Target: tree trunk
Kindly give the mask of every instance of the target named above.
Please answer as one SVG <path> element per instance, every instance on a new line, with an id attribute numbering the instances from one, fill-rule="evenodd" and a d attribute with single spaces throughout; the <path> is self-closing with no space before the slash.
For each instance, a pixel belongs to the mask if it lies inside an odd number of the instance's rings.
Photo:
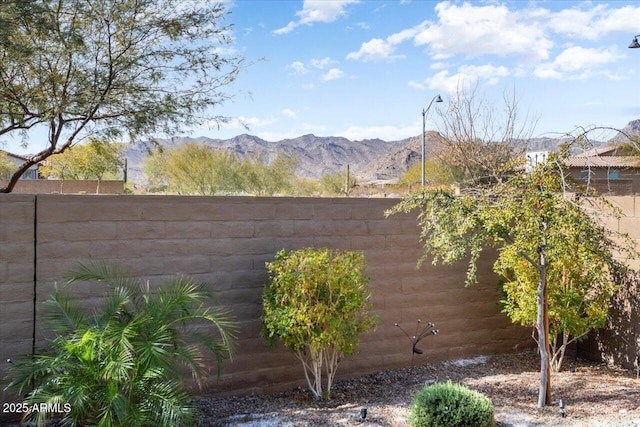
<path id="1" fill-rule="evenodd" d="M 547 405 L 551 404 L 550 358 L 549 343 L 549 332 L 548 301 L 546 279 L 545 248 L 543 244 L 540 250 L 540 263 L 539 268 L 540 274 L 539 283 L 537 291 L 537 325 L 539 349 L 541 361 L 540 368 L 540 384 L 538 400 L 538 407 L 541 408 Z"/>
<path id="2" fill-rule="evenodd" d="M 350 166 L 348 163 L 346 166 L 345 182 L 344 187 L 344 193 L 346 197 L 349 197 L 350 189 Z"/>
<path id="3" fill-rule="evenodd" d="M 557 344 L 558 338 L 556 337 L 553 342 L 552 355 L 551 363 L 553 372 L 559 372 L 561 368 L 566 352 L 569 343 L 570 334 L 566 331 L 562 331 L 561 335 L 562 337 L 562 341 L 559 345 Z"/>

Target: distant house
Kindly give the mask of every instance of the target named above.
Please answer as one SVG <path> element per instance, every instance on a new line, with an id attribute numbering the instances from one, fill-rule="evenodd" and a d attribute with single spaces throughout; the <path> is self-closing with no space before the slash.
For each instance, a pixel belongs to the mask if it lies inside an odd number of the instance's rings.
<path id="1" fill-rule="evenodd" d="M 31 166 L 21 177 L 21 179 L 40 179 L 41 177 L 39 173 L 39 164 Z M 16 168 L 25 163 L 29 159 L 23 156 L 17 155 L 7 152 L 0 150 L 6 154 L 8 160 L 15 165 Z M 10 177 L 0 177 L 0 179 L 7 179 Z"/>
<path id="2" fill-rule="evenodd" d="M 627 195 L 640 193 L 640 158 L 626 155 L 615 147 L 593 149 L 581 154 L 567 158 L 566 163 L 573 178 L 578 181 L 587 182 L 601 194 L 616 195 Z"/>

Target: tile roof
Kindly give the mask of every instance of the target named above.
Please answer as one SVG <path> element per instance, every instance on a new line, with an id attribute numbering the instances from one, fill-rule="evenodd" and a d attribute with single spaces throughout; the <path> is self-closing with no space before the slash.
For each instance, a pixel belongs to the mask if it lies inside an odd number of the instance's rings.
<path id="1" fill-rule="evenodd" d="M 617 147 L 602 147 L 598 148 L 593 148 L 589 150 L 583 152 L 571 157 L 587 157 L 606 156 L 611 157 L 616 156 Z"/>
<path id="2" fill-rule="evenodd" d="M 565 162 L 570 167 L 577 167 L 584 168 L 588 167 L 595 168 L 608 168 L 612 167 L 619 168 L 640 168 L 640 158 L 633 156 L 583 156 L 578 155 L 567 158 Z"/>

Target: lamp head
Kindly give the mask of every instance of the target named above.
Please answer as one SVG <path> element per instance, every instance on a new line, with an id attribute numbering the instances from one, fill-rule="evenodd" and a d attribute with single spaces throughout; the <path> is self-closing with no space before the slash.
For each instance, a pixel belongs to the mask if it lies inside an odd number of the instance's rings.
<path id="1" fill-rule="evenodd" d="M 640 35 L 634 37 L 631 43 L 628 47 L 631 48 L 640 48 L 640 43 L 638 42 L 638 38 Z"/>
<path id="2" fill-rule="evenodd" d="M 439 103 L 443 102 L 443 101 L 440 95 L 437 95 L 436 99 L 435 97 L 435 102 Z M 636 40 L 636 45 L 637 43 L 637 39 L 633 39 Z M 638 46 L 639 48 L 640 46 L 640 45 Z"/>

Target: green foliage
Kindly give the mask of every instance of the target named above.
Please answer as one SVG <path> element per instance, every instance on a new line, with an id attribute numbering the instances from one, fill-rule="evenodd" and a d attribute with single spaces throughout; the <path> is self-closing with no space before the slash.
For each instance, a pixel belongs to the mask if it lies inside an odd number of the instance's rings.
<path id="1" fill-rule="evenodd" d="M 609 309 L 609 300 L 620 278 L 629 274 L 628 268 L 618 259 L 635 259 L 638 255 L 629 239 L 604 227 L 597 219 L 597 215 L 620 215 L 604 198 L 578 197 L 584 192 L 568 180 L 562 167 L 565 153 L 560 153 L 528 174 L 521 171 L 511 171 L 509 177 L 457 195 L 447 188 L 429 189 L 409 195 L 386 214 L 417 210 L 424 252 L 420 262 L 431 256 L 434 264 L 440 262 L 448 264 L 468 257 L 467 285 L 476 282 L 477 260 L 485 247 L 495 247 L 500 250 L 493 269 L 503 277 L 503 309 L 515 323 L 537 327 L 540 353 L 547 352 L 548 332 L 553 336 L 560 336 L 560 341 L 554 341 L 554 362 L 557 369 L 560 365 L 570 336 L 574 340 L 603 325 Z"/>
<path id="2" fill-rule="evenodd" d="M 611 271 L 600 255 L 593 253 L 582 245 L 580 240 L 566 241 L 566 247 L 561 251 L 553 251 L 550 255 L 552 262 L 547 271 L 549 309 L 548 316 L 552 355 L 552 369 L 559 371 L 568 345 L 587 336 L 588 332 L 602 328 L 606 323 L 610 301 L 616 287 Z M 526 326 L 534 326 L 536 322 L 536 290 L 539 274 L 538 270 L 521 256 L 513 253 L 513 249 L 502 251 L 494 269 L 505 277 L 501 287 L 504 297 L 502 301 L 503 311 L 508 314 L 513 322 Z"/>
<path id="3" fill-rule="evenodd" d="M 26 141 L 32 131 L 48 135 L 46 146 L 16 170 L 8 186 L 2 191 L 10 191 L 17 180 L 29 167 L 55 154 L 61 153 L 81 139 L 91 135 L 108 139 L 128 135 L 132 140 L 144 135 L 153 137 L 178 134 L 183 130 L 207 123 L 214 126 L 225 121 L 216 108 L 229 98 L 224 89 L 233 82 L 243 66 L 243 58 L 220 53 L 233 41 L 229 34 L 230 26 L 225 23 L 226 5 L 216 2 L 192 2 L 185 8 L 181 0 L 101 0 L 89 2 L 60 0 L 53 2 L 17 1 L 3 2 L 0 12 L 0 77 L 0 134 L 22 133 Z"/>
<path id="4" fill-rule="evenodd" d="M 181 194 L 209 195 L 224 194 L 240 187 L 241 177 L 239 171 L 239 162 L 238 157 L 226 150 L 214 150 L 203 144 L 192 142 L 161 152 L 159 158 L 153 158 L 159 154 L 152 154 L 145 164 L 145 172 L 150 178 L 150 182 L 163 182 L 166 186 L 167 190 Z"/>
<path id="5" fill-rule="evenodd" d="M 310 389 L 316 398 L 329 395 L 334 375 L 340 358 L 354 353 L 359 343 L 359 335 L 375 327 L 376 318 L 369 314 L 371 293 L 367 286 L 368 280 L 364 273 L 366 266 L 363 252 L 357 252 L 307 248 L 289 252 L 283 250 L 278 252 L 274 261 L 267 264 L 269 275 L 263 294 L 263 336 L 273 346 L 278 340 L 295 353 L 303 365 L 306 378 Z M 326 364 L 327 384 L 323 391 L 322 378 L 322 365 Z"/>
<path id="6" fill-rule="evenodd" d="M 153 291 L 147 282 L 136 279 L 119 267 L 103 264 L 81 265 L 71 273 L 69 284 L 80 282 L 103 282 L 109 289 L 104 305 L 97 311 L 85 311 L 76 306 L 72 299 L 63 295 L 57 288 L 52 298 L 45 302 L 47 323 L 57 335 L 55 339 L 48 341 L 49 347 L 45 353 L 26 357 L 12 367 L 12 381 L 9 388 L 15 388 L 21 395 L 26 394 L 25 402 L 30 406 L 42 403 L 67 403 L 71 405 L 70 411 L 64 415 L 64 425 L 130 426 L 195 425 L 197 411 L 188 394 L 184 373 L 188 371 L 199 386 L 206 377 L 209 368 L 203 361 L 207 349 L 215 358 L 219 375 L 223 359 L 233 354 L 233 342 L 236 325 L 225 310 L 211 308 L 211 295 L 208 285 L 179 275 Z M 25 414 L 24 419 L 43 425 L 52 413 L 34 412 Z"/>
<path id="7" fill-rule="evenodd" d="M 572 258 L 576 275 L 581 271 L 592 271 L 593 262 L 597 259 L 599 265 L 607 265 L 603 272 L 612 274 L 626 270 L 613 256 L 616 251 L 632 256 L 633 251 L 626 240 L 620 241 L 614 240 L 615 234 L 600 224 L 589 214 L 590 210 L 599 208 L 613 215 L 619 214 L 605 200 L 585 198 L 582 204 L 565 191 L 570 184 L 558 166 L 562 160 L 554 159 L 533 174 L 514 173 L 510 179 L 485 188 L 479 188 L 457 196 L 453 189 L 440 188 L 428 189 L 410 194 L 385 214 L 418 210 L 418 220 L 421 231 L 420 238 L 424 245 L 423 256 L 420 261 L 431 258 L 434 265 L 440 262 L 447 264 L 469 257 L 467 284 L 476 282 L 476 263 L 484 247 L 500 247 L 500 257 L 495 266 L 497 272 L 510 279 L 510 259 L 528 262 L 535 267 L 540 245 L 545 241 L 545 249 L 549 259 L 549 270 L 553 271 L 556 262 L 559 270 L 569 267 L 565 261 Z M 576 255 L 584 255 L 585 259 L 576 259 Z M 577 252 L 578 245 L 583 249 Z"/>
<path id="8" fill-rule="evenodd" d="M 168 190 L 168 181 L 166 169 L 167 155 L 165 150 L 161 147 L 154 147 L 144 159 L 142 165 L 143 170 L 147 180 L 147 191 L 152 192 L 163 192 Z"/>
<path id="9" fill-rule="evenodd" d="M 278 155 L 271 163 L 267 163 L 261 156 L 246 156 L 243 161 L 240 167 L 242 179 L 242 189 L 248 193 L 263 196 L 271 196 L 280 193 L 287 193 L 293 190 L 293 183 L 295 176 L 295 169 L 297 162 L 295 158 L 288 158 L 282 155 Z"/>
<path id="10" fill-rule="evenodd" d="M 45 165 L 40 168 L 42 175 L 49 178 L 73 180 L 85 180 L 94 179 L 98 181 L 109 178 L 115 178 L 119 172 L 121 173 L 124 166 L 123 147 L 121 144 L 114 144 L 107 141 L 94 138 L 90 138 L 87 144 L 81 145 L 76 145 L 70 148 L 63 153 L 54 155 L 49 158 Z"/>
<path id="11" fill-rule="evenodd" d="M 346 174 L 341 172 L 337 172 L 335 173 L 329 173 L 322 176 L 320 180 L 320 185 L 324 193 L 331 195 L 348 195 L 353 187 L 356 185 L 356 181 L 355 177 L 349 177 L 349 181 L 345 192 Z"/>
<path id="12" fill-rule="evenodd" d="M 293 187 L 291 191 L 291 195 L 296 196 L 312 196 L 317 197 L 322 193 L 321 189 L 320 182 L 314 179 L 296 178 Z"/>
<path id="13" fill-rule="evenodd" d="M 408 423 L 413 427 L 490 427 L 495 425 L 493 404 L 488 397 L 478 392 L 469 389 L 465 386 L 448 381 L 447 383 L 436 383 L 426 387 L 415 394 Z"/>
<path id="14" fill-rule="evenodd" d="M 441 161 L 435 158 L 429 158 L 425 160 L 425 180 L 428 185 L 436 185 L 451 184 L 455 182 L 455 177 L 453 168 Z M 400 182 L 407 185 L 421 184 L 422 164 L 419 162 L 416 163 L 405 172 L 400 179 Z"/>
<path id="15" fill-rule="evenodd" d="M 203 144 L 191 142 L 166 151 L 157 149 L 145 160 L 144 169 L 148 179 L 150 189 L 164 190 L 181 194 L 211 195 L 248 193 L 262 196 L 275 194 L 292 190 L 296 160 L 279 156 L 269 164 L 265 163 L 261 157 L 246 156 L 242 161 L 233 153 L 224 149 L 215 150 Z"/>
<path id="16" fill-rule="evenodd" d="M 13 170 L 14 168 L 14 164 L 9 160 L 7 155 L 6 152 L 0 150 L 0 179 L 6 179 Z"/>

